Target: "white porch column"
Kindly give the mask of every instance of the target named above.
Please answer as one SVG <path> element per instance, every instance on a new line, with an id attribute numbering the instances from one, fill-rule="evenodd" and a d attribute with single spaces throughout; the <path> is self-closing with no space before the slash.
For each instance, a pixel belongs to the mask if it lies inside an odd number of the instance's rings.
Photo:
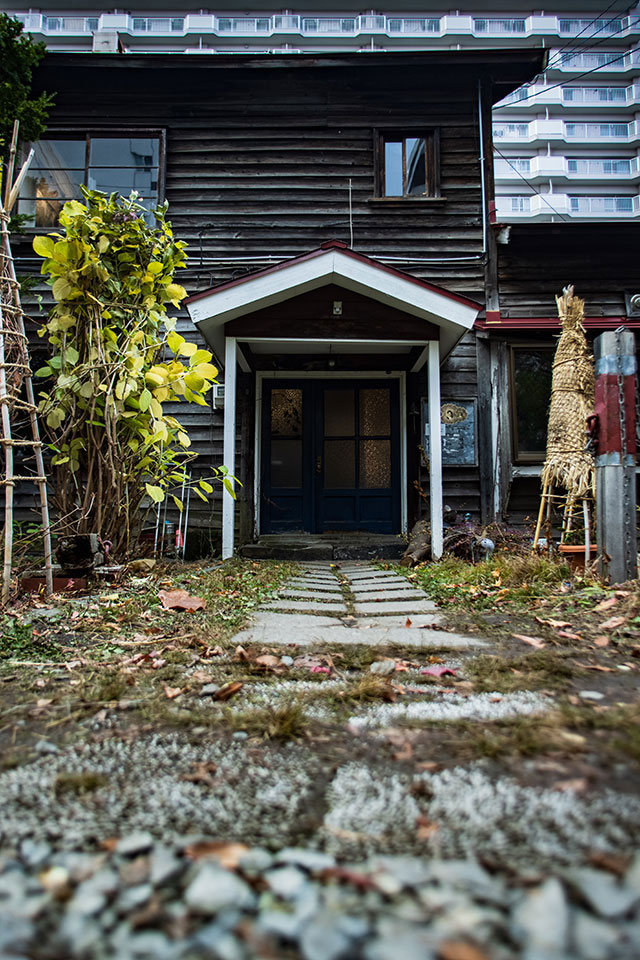
<path id="1" fill-rule="evenodd" d="M 235 453 L 236 395 L 236 363 L 237 359 L 236 338 L 227 337 L 225 343 L 225 358 L 224 381 L 225 388 L 224 405 L 223 452 L 223 461 L 231 475 L 235 475 Z M 226 490 L 223 490 L 222 541 L 222 559 L 227 559 L 233 557 L 234 547 L 234 525 L 235 501 Z"/>
<path id="2" fill-rule="evenodd" d="M 439 345 L 438 341 L 430 341 L 429 346 L 428 371 L 428 401 L 430 464 L 430 517 L 432 545 L 432 555 L 434 559 L 441 559 L 443 552 L 443 506 L 442 473 L 441 418 L 440 367 Z"/>

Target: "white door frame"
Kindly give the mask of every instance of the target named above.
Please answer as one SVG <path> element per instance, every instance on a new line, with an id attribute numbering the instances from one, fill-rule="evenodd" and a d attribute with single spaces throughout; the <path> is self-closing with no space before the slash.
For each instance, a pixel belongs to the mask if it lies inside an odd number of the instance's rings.
<path id="1" fill-rule="evenodd" d="M 261 494 L 260 483 L 261 463 L 262 385 L 265 380 L 295 379 L 304 380 L 314 379 L 351 380 L 397 380 L 399 384 L 400 432 L 401 531 L 406 534 L 408 521 L 407 482 L 406 394 L 406 371 L 391 371 L 385 374 L 378 371 L 293 371 L 256 371 L 255 439 L 254 500 L 255 532 L 259 535 L 261 518 L 260 514 Z"/>

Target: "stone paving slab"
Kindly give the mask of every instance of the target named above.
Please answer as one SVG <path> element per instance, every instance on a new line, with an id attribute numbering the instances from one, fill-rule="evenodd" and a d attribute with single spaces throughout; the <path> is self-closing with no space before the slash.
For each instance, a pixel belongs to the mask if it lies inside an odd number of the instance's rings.
<path id="1" fill-rule="evenodd" d="M 346 609 L 345 604 L 327 601 L 301 600 L 290 599 L 292 600 L 284 599 L 265 604 L 265 609 L 299 610 L 328 611 L 340 613 L 346 613 Z"/>
<path id="2" fill-rule="evenodd" d="M 342 596 L 338 590 L 337 594 L 332 593 L 328 594 L 313 590 L 307 590 L 301 588 L 297 589 L 278 590 L 278 595 L 282 598 L 297 598 L 307 600 L 312 600 L 322 602 L 342 602 Z"/>
<path id="3" fill-rule="evenodd" d="M 375 578 L 377 579 L 357 580 L 349 583 L 352 590 L 377 589 L 399 589 L 409 587 L 416 589 L 415 585 L 403 578 Z"/>
<path id="4" fill-rule="evenodd" d="M 443 616 L 437 612 L 432 614 L 410 614 L 392 615 L 376 617 L 372 616 L 361 617 L 356 622 L 364 628 L 376 626 L 395 626 L 402 627 L 408 631 L 426 626 L 443 622 Z M 411 621 L 411 627 L 405 627 L 407 615 Z"/>
<path id="5" fill-rule="evenodd" d="M 425 600 L 426 596 L 424 592 L 420 592 L 409 588 L 405 590 L 397 591 L 391 591 L 384 589 L 377 591 L 370 590 L 354 593 L 356 603 L 371 601 L 377 602 L 392 601 L 401 601 L 414 599 L 419 600 Z"/>
<path id="6" fill-rule="evenodd" d="M 400 579 L 396 574 L 391 574 L 387 571 L 373 569 L 375 568 L 368 567 L 356 572 L 352 572 L 343 570 L 341 571 L 346 574 L 349 580 L 354 581 L 364 579 L 378 580 L 379 579 L 387 579 L 391 577 L 397 580 Z"/>
<path id="7" fill-rule="evenodd" d="M 256 626 L 267 628 L 272 631 L 271 640 L 277 639 L 280 630 L 284 628 L 302 631 L 324 629 L 333 628 L 337 626 L 343 626 L 342 621 L 335 617 L 328 617 L 313 613 L 284 613 L 276 611 L 259 610 L 252 616 Z"/>
<path id="8" fill-rule="evenodd" d="M 325 583 L 310 579 L 308 580 L 297 579 L 288 582 L 286 586 L 289 589 L 299 588 L 316 590 L 324 592 L 335 592 L 340 593 L 341 591 L 340 585 L 336 582 L 332 583 Z"/>
<path id="9" fill-rule="evenodd" d="M 371 601 L 355 604 L 355 609 L 356 615 L 361 615 L 374 614 L 379 615 L 388 613 L 391 614 L 401 614 L 405 613 L 410 616 L 413 613 L 417 613 L 431 611 L 436 609 L 436 605 L 433 601 L 425 600 L 409 600 L 405 601 L 387 601 L 381 602 Z"/>
<path id="10" fill-rule="evenodd" d="M 249 643 L 309 646 L 320 643 L 346 645 L 384 646 L 391 645 L 424 649 L 433 648 L 462 649 L 485 646 L 484 642 L 468 636 L 432 629 L 416 631 L 399 627 L 374 627 L 362 630 L 342 625 L 337 621 L 338 625 L 331 627 L 311 624 L 303 626 L 282 624 L 278 626 L 278 634 L 275 638 L 273 625 L 258 622 L 253 626 L 238 633 L 234 638 L 234 643 L 245 645 Z M 312 621 L 316 618 L 307 618 Z"/>

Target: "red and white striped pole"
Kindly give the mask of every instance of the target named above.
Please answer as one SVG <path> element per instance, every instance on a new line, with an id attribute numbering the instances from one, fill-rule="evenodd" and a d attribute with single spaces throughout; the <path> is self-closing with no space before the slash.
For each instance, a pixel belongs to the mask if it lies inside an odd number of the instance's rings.
<path id="1" fill-rule="evenodd" d="M 622 327 L 613 332 L 607 332 L 597 337 L 594 344 L 595 366 L 595 413 L 597 419 L 596 486 L 596 519 L 600 575 L 614 584 L 637 578 L 636 491 L 636 454 L 637 450 L 636 417 L 637 366 L 634 333 Z"/>

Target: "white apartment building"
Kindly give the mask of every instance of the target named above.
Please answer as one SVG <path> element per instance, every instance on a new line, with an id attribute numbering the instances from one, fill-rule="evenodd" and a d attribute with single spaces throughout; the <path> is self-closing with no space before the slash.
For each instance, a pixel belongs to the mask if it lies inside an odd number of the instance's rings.
<path id="1" fill-rule="evenodd" d="M 140 0 L 132 11 L 89 9 L 79 0 L 42 5 L 38 9 L 17 7 L 9 12 L 23 22 L 26 30 L 53 51 L 172 53 L 179 55 L 213 55 L 374 51 L 410 51 L 460 47 L 541 46 L 549 51 L 546 72 L 496 106 L 494 118 L 496 216 L 499 221 L 640 219 L 640 4 L 594 0 L 552 2 L 544 9 L 532 10 L 516 0 L 489 0 L 486 10 L 469 1 L 452 10 L 407 0 L 400 10 L 355 10 L 352 0 L 316 0 L 308 9 L 278 10 L 266 0 L 253 0 L 249 9 L 190 10 L 165 0 Z"/>

